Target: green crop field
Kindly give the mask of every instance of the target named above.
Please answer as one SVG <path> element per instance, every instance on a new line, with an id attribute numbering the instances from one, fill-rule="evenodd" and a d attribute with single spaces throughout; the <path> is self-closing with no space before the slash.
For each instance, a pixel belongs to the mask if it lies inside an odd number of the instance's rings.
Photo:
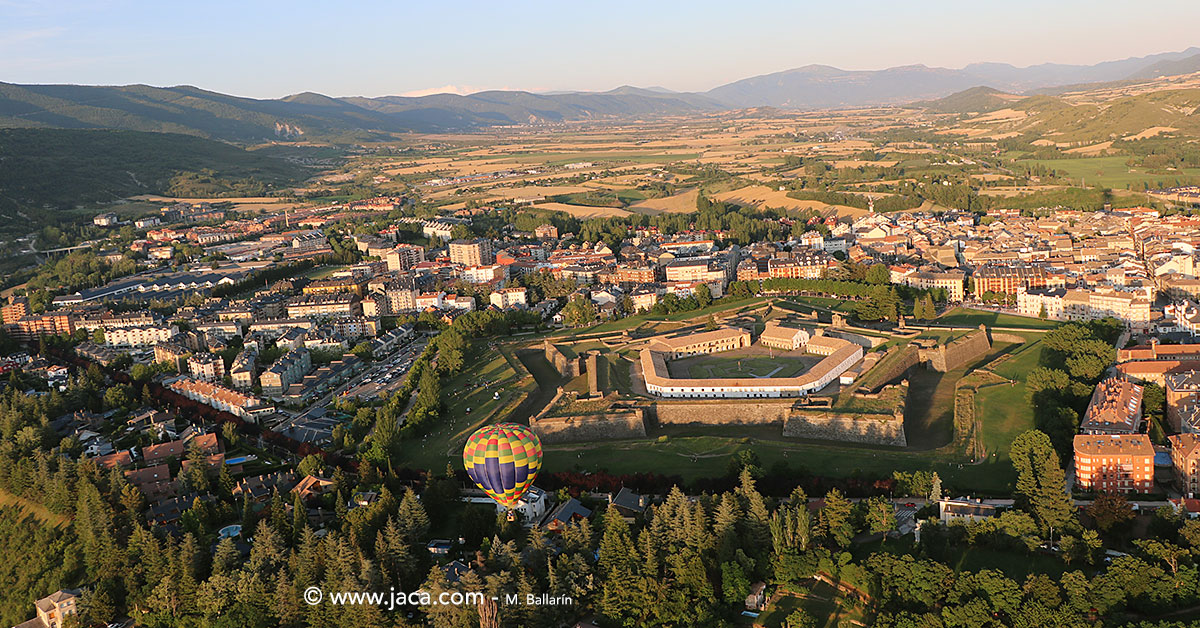
<path id="1" fill-rule="evenodd" d="M 1200 180 L 1200 168 L 1191 168 L 1178 171 L 1151 173 L 1144 168 L 1126 166 L 1127 156 L 1109 156 L 1107 157 L 1089 157 L 1066 159 L 1036 160 L 1032 159 L 1019 161 L 1024 164 L 1037 164 L 1056 171 L 1062 175 L 1077 182 L 1082 179 L 1086 185 L 1123 189 L 1140 189 L 1141 184 L 1147 183 L 1153 186 L 1162 181 L 1185 180 L 1189 179 Z"/>

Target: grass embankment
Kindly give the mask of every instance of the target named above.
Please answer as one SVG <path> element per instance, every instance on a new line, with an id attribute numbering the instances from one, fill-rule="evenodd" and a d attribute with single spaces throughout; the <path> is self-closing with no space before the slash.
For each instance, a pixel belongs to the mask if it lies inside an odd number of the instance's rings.
<path id="1" fill-rule="evenodd" d="M 991 327 L 1041 329 L 1051 329 L 1059 325 L 1057 321 L 1043 319 L 962 307 L 955 307 L 936 319 L 934 323 L 959 326 L 971 326 L 976 327 L 981 324 Z"/>

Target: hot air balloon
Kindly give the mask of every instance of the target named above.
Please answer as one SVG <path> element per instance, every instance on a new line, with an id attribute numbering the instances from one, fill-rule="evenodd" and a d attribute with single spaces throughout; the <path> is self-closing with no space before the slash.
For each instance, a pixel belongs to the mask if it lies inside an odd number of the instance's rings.
<path id="1" fill-rule="evenodd" d="M 502 506 L 510 510 L 516 506 L 533 483 L 541 466 L 542 448 L 539 438 L 528 427 L 511 423 L 500 423 L 480 428 L 468 440 L 463 451 L 464 465 L 472 480 L 490 497 Z"/>

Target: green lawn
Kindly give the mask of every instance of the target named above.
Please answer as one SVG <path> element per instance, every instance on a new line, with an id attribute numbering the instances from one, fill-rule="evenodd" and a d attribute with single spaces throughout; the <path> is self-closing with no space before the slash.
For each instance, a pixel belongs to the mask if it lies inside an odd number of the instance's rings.
<path id="1" fill-rule="evenodd" d="M 1107 157 L 1086 157 L 1066 159 L 1040 160 L 1022 160 L 1018 163 L 1041 165 L 1054 170 L 1061 175 L 1077 181 L 1082 178 L 1087 185 L 1114 188 L 1125 189 L 1131 186 L 1138 187 L 1143 183 L 1154 185 L 1159 181 L 1191 178 L 1200 179 L 1200 168 L 1189 168 L 1168 173 L 1151 174 L 1144 168 L 1132 168 L 1126 165 L 1127 156 L 1109 156 Z"/>
<path id="2" fill-rule="evenodd" d="M 1021 347 L 1008 359 L 996 365 L 993 370 L 999 375 L 1016 381 L 1015 385 L 1002 384 L 981 388 L 976 395 L 976 412 L 980 422 L 982 439 L 985 450 L 990 454 L 995 454 L 995 460 L 1007 461 L 1009 448 L 1013 438 L 1023 432 L 1034 427 L 1032 410 L 1026 397 L 1025 376 L 1038 365 L 1043 347 L 1041 341 L 1035 341 Z"/>
<path id="3" fill-rule="evenodd" d="M 811 363 L 801 359 L 779 358 L 772 359 L 766 356 L 733 358 L 733 357 L 708 356 L 696 360 L 687 366 L 689 377 L 703 379 L 718 378 L 765 377 L 780 378 L 793 377 L 808 371 Z"/>
<path id="4" fill-rule="evenodd" d="M 1006 327 L 1036 329 L 1048 329 L 1058 326 L 1058 321 L 1046 320 L 1042 319 L 961 307 L 956 307 L 936 319 L 936 323 L 960 326 L 976 326 L 983 324 L 992 327 Z"/>
<path id="5" fill-rule="evenodd" d="M 648 314 L 635 315 L 611 321 L 600 323 L 590 327 L 559 330 L 550 334 L 552 337 L 577 336 L 585 336 L 595 334 L 633 329 L 647 323 L 667 321 L 676 322 L 698 319 L 702 320 L 710 314 L 716 314 L 735 309 L 744 310 L 762 305 L 767 299 L 761 298 L 734 299 L 730 297 L 717 300 L 707 308 L 666 315 Z"/>
<path id="6" fill-rule="evenodd" d="M 520 410 L 537 388 L 533 377 L 517 373 L 503 354 L 498 351 L 491 351 L 484 345 L 473 348 L 474 367 L 441 382 L 445 409 L 427 436 L 405 441 L 403 447 L 403 465 L 410 467 L 441 472 L 448 462 L 456 466 L 461 466 L 461 447 L 472 432 L 480 426 L 505 420 Z M 493 394 L 500 390 L 500 399 L 494 399 Z M 486 389 L 481 382 L 492 382 Z"/>
<path id="7" fill-rule="evenodd" d="M 650 440 L 613 441 L 545 446 L 545 472 L 576 471 L 606 471 L 614 474 L 653 473 L 670 476 L 677 475 L 685 481 L 722 475 L 731 455 L 742 449 L 753 449 L 766 469 L 779 462 L 809 474 L 830 477 L 890 477 L 893 471 L 935 470 L 951 489 L 983 495 L 1006 495 L 1011 492 L 1012 470 L 1010 464 L 990 461 L 977 465 L 964 465 L 959 462 L 960 456 L 939 451 L 907 451 L 894 448 L 844 445 L 821 441 L 782 440 L 769 434 L 779 432 L 777 427 L 757 429 L 742 427 L 706 427 L 669 429 L 666 442 L 655 440 L 661 432 L 652 432 Z M 744 437 L 750 433 L 757 434 L 757 439 Z"/>
<path id="8" fill-rule="evenodd" d="M 810 312 L 815 308 L 838 311 L 845 313 L 852 313 L 855 309 L 856 301 L 838 298 L 809 296 L 790 296 L 785 300 L 777 302 L 777 306 L 791 311 Z"/>
<path id="9" fill-rule="evenodd" d="M 865 625 L 866 619 L 862 606 L 850 600 L 845 600 L 833 586 L 823 582 L 817 582 L 802 597 L 788 593 L 782 594 L 756 619 L 743 621 L 744 625 L 756 625 L 768 628 L 786 628 L 786 618 L 797 609 L 802 608 L 814 619 L 816 628 L 836 628 Z"/>

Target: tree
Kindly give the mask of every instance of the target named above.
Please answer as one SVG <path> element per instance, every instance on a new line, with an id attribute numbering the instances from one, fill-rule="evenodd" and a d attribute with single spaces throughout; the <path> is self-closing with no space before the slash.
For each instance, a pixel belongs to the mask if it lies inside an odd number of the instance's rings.
<path id="1" fill-rule="evenodd" d="M 722 596 L 725 602 L 732 605 L 741 604 L 749 594 L 751 584 L 741 565 L 733 561 L 721 563 L 721 574 Z"/>
<path id="2" fill-rule="evenodd" d="M 597 312 L 595 306 L 590 300 L 582 296 L 575 296 L 563 309 L 564 322 L 569 326 L 574 327 L 589 325 L 596 320 Z"/>
<path id="3" fill-rule="evenodd" d="M 931 488 L 928 496 L 928 500 L 934 502 L 942 500 L 942 485 L 940 477 L 936 471 L 933 471 L 931 478 Z"/>
<path id="4" fill-rule="evenodd" d="M 315 454 L 310 454 L 303 458 L 297 466 L 297 472 L 301 478 L 311 475 L 316 476 L 321 476 L 324 471 L 324 460 L 319 456 Z"/>
<path id="5" fill-rule="evenodd" d="M 890 272 L 886 265 L 880 263 L 870 266 L 867 270 L 865 276 L 866 282 L 871 284 L 878 285 L 886 284 L 890 283 Z"/>
<path id="6" fill-rule="evenodd" d="M 1110 492 L 1102 492 L 1096 498 L 1085 510 L 1094 521 L 1100 531 L 1107 534 L 1114 528 L 1134 519 L 1135 514 L 1131 506 L 1127 501 L 1124 495 Z"/>
<path id="7" fill-rule="evenodd" d="M 891 502 L 881 497 L 873 497 L 866 502 L 866 520 L 871 534 L 885 534 L 893 530 L 896 526 L 895 509 Z"/>
<path id="8" fill-rule="evenodd" d="M 1039 318 L 1044 319 L 1048 318 L 1048 312 L 1045 303 L 1042 303 L 1038 315 Z"/>
<path id="9" fill-rule="evenodd" d="M 705 325 L 705 330 L 710 331 L 717 330 L 718 326 L 712 314 L 710 314 L 707 319 Z"/>
<path id="10" fill-rule="evenodd" d="M 816 628 L 817 624 L 815 619 L 806 611 L 802 608 L 798 608 L 786 617 L 783 628 Z"/>
<path id="11" fill-rule="evenodd" d="M 840 491 L 835 488 L 826 493 L 824 504 L 820 512 L 820 519 L 821 527 L 827 539 L 831 541 L 835 547 L 840 548 L 848 547 L 854 534 L 854 529 L 851 517 L 851 504 Z"/>
<path id="12" fill-rule="evenodd" d="M 711 290 L 707 284 L 702 283 L 695 288 L 694 292 L 697 302 L 701 308 L 711 305 L 713 301 L 713 296 Z"/>
<path id="13" fill-rule="evenodd" d="M 1018 476 L 1014 493 L 1017 505 L 1031 513 L 1043 532 L 1062 527 L 1073 520 L 1074 506 L 1066 490 L 1065 475 L 1059 463 L 1058 456 L 1046 434 L 1037 430 L 1028 430 L 1014 439 L 1010 449 L 1010 457 Z"/>

